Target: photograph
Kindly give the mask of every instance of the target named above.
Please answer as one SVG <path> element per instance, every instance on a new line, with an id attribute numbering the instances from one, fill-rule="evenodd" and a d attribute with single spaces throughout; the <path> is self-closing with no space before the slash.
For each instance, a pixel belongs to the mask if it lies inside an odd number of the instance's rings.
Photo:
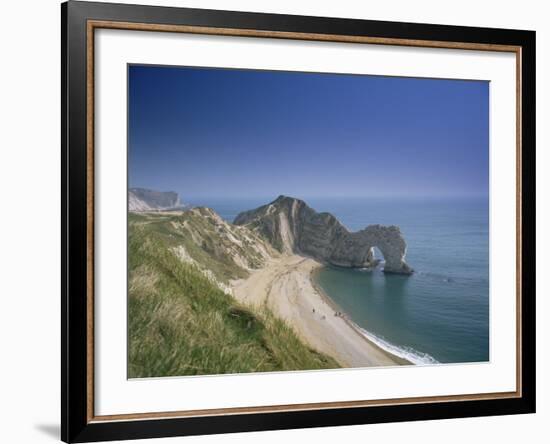
<path id="1" fill-rule="evenodd" d="M 129 63 L 127 67 L 127 155 L 128 173 L 127 322 L 128 336 L 127 375 L 129 379 L 380 367 L 445 365 L 490 362 L 489 233 L 490 200 L 489 169 L 490 81 L 480 80 L 409 77 Z"/>

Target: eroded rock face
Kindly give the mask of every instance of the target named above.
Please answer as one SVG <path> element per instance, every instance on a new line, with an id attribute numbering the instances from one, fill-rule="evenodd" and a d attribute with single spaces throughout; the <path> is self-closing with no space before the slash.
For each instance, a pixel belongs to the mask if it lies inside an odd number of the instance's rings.
<path id="1" fill-rule="evenodd" d="M 318 213 L 301 200 L 280 195 L 276 200 L 259 208 L 241 213 L 235 219 L 234 224 L 248 226 L 269 240 L 272 245 L 281 252 L 304 254 L 333 265 L 356 268 L 374 268 L 378 262 L 374 257 L 373 247 L 377 247 L 383 254 L 385 261 L 384 272 L 411 274 L 414 270 L 405 262 L 406 244 L 398 226 L 371 225 L 357 232 L 349 232 L 331 213 Z"/>
<path id="2" fill-rule="evenodd" d="M 168 210 L 168 211 L 181 209 L 185 207 L 181 202 L 176 192 L 163 192 L 141 188 L 130 188 L 128 191 L 128 197 L 129 211 L 137 212 L 160 211 Z"/>

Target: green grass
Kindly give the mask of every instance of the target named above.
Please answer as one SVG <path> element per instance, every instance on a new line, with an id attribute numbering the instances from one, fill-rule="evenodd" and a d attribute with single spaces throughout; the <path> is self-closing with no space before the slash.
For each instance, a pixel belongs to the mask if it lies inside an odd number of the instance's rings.
<path id="1" fill-rule="evenodd" d="M 250 239 L 238 233 L 243 227 L 233 227 L 234 232 L 228 233 L 229 225 L 221 224 L 210 215 L 210 210 L 198 208 L 192 211 L 187 211 L 182 214 L 140 214 L 130 213 L 129 218 L 130 229 L 137 226 L 144 227 L 163 239 L 168 246 L 176 247 L 181 245 L 194 260 L 204 268 L 211 270 L 218 281 L 227 283 L 232 279 L 239 279 L 246 278 L 249 274 L 248 270 L 236 264 L 229 251 L 242 257 L 250 268 L 260 268 L 264 262 L 261 256 L 251 245 Z M 249 236 L 254 236 L 258 242 L 265 242 L 252 232 L 248 231 Z M 240 244 L 236 243 L 229 238 L 228 234 L 239 239 Z"/>
<path id="2" fill-rule="evenodd" d="M 266 309 L 258 313 L 238 304 L 236 300 L 223 292 L 202 274 L 196 266 L 184 263 L 171 252 L 171 248 L 182 240 L 174 237 L 175 233 L 162 223 L 152 223 L 148 216 L 130 215 L 129 231 L 129 378 L 148 377 L 216 374 L 333 368 L 340 367 L 335 360 L 310 348 L 300 340 L 289 326 Z"/>

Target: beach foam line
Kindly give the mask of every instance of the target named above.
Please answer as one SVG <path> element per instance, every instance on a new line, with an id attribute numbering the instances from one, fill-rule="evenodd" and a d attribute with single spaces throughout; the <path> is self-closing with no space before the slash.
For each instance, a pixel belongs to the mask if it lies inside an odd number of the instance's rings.
<path id="1" fill-rule="evenodd" d="M 410 347 L 400 346 L 395 345 L 369 332 L 351 321 L 348 321 L 353 324 L 355 328 L 369 340 L 384 350 L 394 355 L 404 359 L 416 365 L 429 365 L 438 364 L 441 362 L 438 361 L 429 354 L 420 352 Z"/>
<path id="2" fill-rule="evenodd" d="M 314 276 L 317 269 L 311 272 L 310 277 L 310 281 L 315 290 L 328 305 L 337 311 L 341 310 L 343 314 L 342 318 L 358 333 L 365 337 L 369 341 L 390 354 L 407 361 L 415 365 L 431 365 L 441 363 L 428 354 L 420 352 L 410 347 L 395 345 L 377 336 L 361 327 L 353 321 L 323 289 L 316 281 Z"/>

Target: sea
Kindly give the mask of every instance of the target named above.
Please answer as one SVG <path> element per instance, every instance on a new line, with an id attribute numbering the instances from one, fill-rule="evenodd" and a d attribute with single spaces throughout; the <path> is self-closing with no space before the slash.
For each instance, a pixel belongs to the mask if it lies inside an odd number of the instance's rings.
<path id="1" fill-rule="evenodd" d="M 410 276 L 383 273 L 383 261 L 375 271 L 324 266 L 313 275 L 317 285 L 366 336 L 381 347 L 416 364 L 459 363 L 490 361 L 489 332 L 489 202 L 487 197 L 415 198 L 315 198 L 303 199 L 315 210 L 333 213 L 350 231 L 359 230 L 371 224 L 398 225 L 407 243 L 406 262 L 416 271 Z M 231 223 L 239 212 L 255 208 L 274 199 L 207 199 L 196 203 L 210 207 Z M 375 256 L 383 260 L 381 253 L 375 248 Z"/>

